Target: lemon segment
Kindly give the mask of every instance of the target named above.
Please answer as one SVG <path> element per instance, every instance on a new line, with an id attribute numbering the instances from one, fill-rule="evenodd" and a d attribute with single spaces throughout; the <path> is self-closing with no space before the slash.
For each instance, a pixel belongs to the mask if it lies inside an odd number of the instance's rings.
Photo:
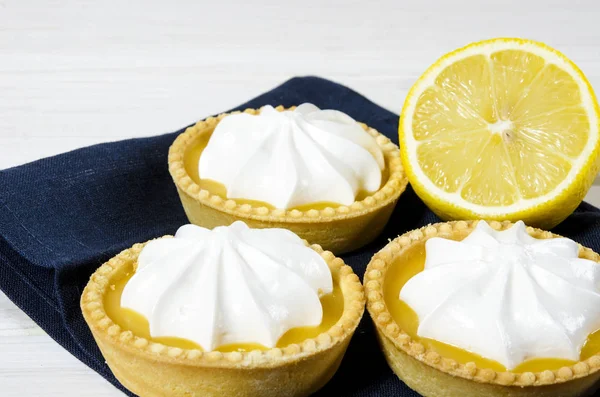
<path id="1" fill-rule="evenodd" d="M 441 219 L 472 218 L 522 220 L 534 226 L 550 228 L 568 216 L 583 199 L 599 168 L 598 106 L 594 93 L 582 72 L 562 54 L 540 43 L 518 39 L 494 39 L 469 45 L 444 56 L 428 69 L 409 92 L 402 113 L 399 129 L 402 159 L 410 181 L 416 192 Z"/>
<path id="2" fill-rule="evenodd" d="M 493 89 L 491 82 L 491 70 L 489 58 L 482 55 L 475 55 L 456 62 L 450 65 L 440 72 L 435 81 L 435 85 L 441 88 L 441 90 L 461 105 L 462 108 L 466 110 L 465 116 L 469 116 L 480 119 L 481 123 L 495 123 L 497 120 L 494 104 Z"/>
<path id="3" fill-rule="evenodd" d="M 448 94 L 436 87 L 430 87 L 425 90 L 418 100 L 414 113 L 412 131 L 416 140 L 420 141 L 443 137 L 451 137 L 455 134 L 461 134 L 476 130 L 482 130 L 487 128 L 487 123 L 472 112 L 472 110 L 455 100 Z"/>
<path id="4" fill-rule="evenodd" d="M 556 110 L 553 112 L 540 115 L 521 120 L 514 121 L 514 127 L 519 133 L 519 137 L 526 140 L 532 144 L 537 144 L 545 148 L 549 151 L 564 155 L 568 158 L 575 159 L 583 152 L 587 139 L 581 139 L 581 137 L 589 134 L 590 128 L 589 121 L 586 111 L 580 106 L 574 106 Z"/>
<path id="5" fill-rule="evenodd" d="M 494 94 L 495 98 L 495 107 L 497 114 L 500 119 L 507 120 L 512 116 L 514 117 L 514 106 L 519 103 L 524 88 L 531 86 L 534 79 L 544 67 L 545 63 L 543 58 L 527 52 L 518 50 L 505 50 L 493 53 L 490 57 L 492 66 Z"/>
<path id="6" fill-rule="evenodd" d="M 460 139 L 455 139 L 458 133 L 446 135 L 420 143 L 417 148 L 417 156 L 421 169 L 426 176 L 441 189 L 448 192 L 457 192 L 464 184 L 472 173 L 475 165 L 475 159 L 478 158 L 489 140 L 489 133 L 484 129 L 464 132 L 460 134 Z M 472 159 L 472 161 L 464 161 L 467 159 Z M 469 145 L 464 144 L 469 141 Z"/>
<path id="7" fill-rule="evenodd" d="M 463 187 L 460 193 L 462 198 L 466 201 L 481 205 L 489 205 L 504 206 L 514 204 L 519 198 L 519 191 L 513 173 L 513 168 L 510 161 L 510 157 L 502 138 L 498 135 L 488 133 L 489 137 L 488 141 L 482 152 L 477 157 L 469 159 L 475 163 L 472 168 L 469 178 Z"/>

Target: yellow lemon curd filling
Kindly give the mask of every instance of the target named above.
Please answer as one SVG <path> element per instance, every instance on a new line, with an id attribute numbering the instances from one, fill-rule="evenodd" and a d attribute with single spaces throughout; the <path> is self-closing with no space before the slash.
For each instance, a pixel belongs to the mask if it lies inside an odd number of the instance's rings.
<path id="1" fill-rule="evenodd" d="M 383 287 L 385 302 L 395 322 L 413 339 L 420 342 L 428 349 L 435 351 L 443 357 L 453 359 L 459 363 L 465 364 L 472 361 L 480 368 L 488 368 L 500 372 L 508 371 L 502 364 L 454 346 L 431 339 L 419 337 L 417 333 L 419 322 L 418 316 L 409 305 L 399 299 L 400 290 L 410 278 L 424 270 L 426 251 L 424 242 L 410 247 L 401 257 L 395 260 L 387 271 L 386 279 Z M 525 361 L 510 371 L 515 373 L 530 372 L 540 372 L 546 370 L 557 370 L 564 366 L 573 365 L 576 361 L 554 358 L 537 358 Z M 580 360 L 584 360 L 594 355 L 600 351 L 600 329 L 589 336 L 580 354 Z"/>
<path id="2" fill-rule="evenodd" d="M 228 199 L 226 186 L 216 181 L 209 179 L 203 179 L 199 174 L 199 160 L 202 153 L 208 144 L 212 132 L 203 135 L 196 139 L 187 150 L 184 156 L 184 166 L 187 173 L 192 180 L 203 189 L 214 195 L 218 196 L 225 200 Z M 312 209 L 321 210 L 328 208 L 336 208 L 343 205 L 339 203 L 329 202 L 317 202 L 306 204 L 291 208 L 290 210 L 295 209 L 301 211 L 307 211 Z M 265 202 L 240 198 L 234 198 L 238 204 L 248 204 L 254 207 L 265 207 L 269 209 L 276 209 L 273 205 Z M 355 201 L 361 201 L 367 197 L 375 193 L 362 190 L 355 196 Z M 382 173 L 382 182 L 380 186 L 383 186 L 389 177 L 387 164 Z"/>
<path id="3" fill-rule="evenodd" d="M 104 304 L 107 315 L 124 330 L 129 330 L 136 336 L 145 338 L 151 341 L 169 346 L 185 349 L 195 349 L 203 351 L 204 349 L 193 341 L 175 337 L 151 337 L 149 323 L 144 316 L 130 309 L 121 307 L 121 296 L 126 284 L 134 274 L 134 265 L 128 265 L 119 271 L 110 286 L 104 298 Z M 291 344 L 300 343 L 307 339 L 315 337 L 331 328 L 341 317 L 344 306 L 343 296 L 338 282 L 334 279 L 334 287 L 332 293 L 324 295 L 320 298 L 323 309 L 323 317 L 320 325 L 312 327 L 299 327 L 288 330 L 279 340 L 276 347 L 284 347 Z M 264 350 L 269 348 L 259 344 L 247 343 L 221 345 L 216 350 L 222 352 Z"/>

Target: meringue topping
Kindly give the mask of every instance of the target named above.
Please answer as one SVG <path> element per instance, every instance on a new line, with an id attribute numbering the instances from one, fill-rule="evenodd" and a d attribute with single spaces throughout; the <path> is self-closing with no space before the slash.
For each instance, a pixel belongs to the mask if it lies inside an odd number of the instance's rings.
<path id="1" fill-rule="evenodd" d="M 218 182 L 226 187 L 227 198 L 253 200 L 267 203 L 277 208 L 288 209 L 314 203 L 325 202 L 349 205 L 355 201 L 360 192 L 374 192 L 380 188 L 385 164 L 383 153 L 374 139 L 354 120 L 344 113 L 333 110 L 322 110 L 311 104 L 302 104 L 293 110 L 280 112 L 269 106 L 264 106 L 258 116 L 243 113 L 227 116 L 218 124 L 200 158 L 198 167 L 200 178 Z"/>
<path id="2" fill-rule="evenodd" d="M 330 270 L 322 257 L 292 232 L 282 229 L 250 229 L 242 222 L 236 222 L 230 226 L 210 230 L 194 225 L 181 226 L 174 238 L 164 238 L 149 242 L 139 256 L 137 270 L 125 286 L 121 298 L 121 307 L 141 314 L 148 320 L 152 337 L 174 337 L 192 341 L 206 350 L 213 350 L 223 345 L 252 343 L 274 348 L 282 335 L 292 328 L 318 326 L 324 317 L 320 297 L 333 292 L 333 282 Z"/>
<path id="3" fill-rule="evenodd" d="M 566 238 L 536 239 L 527 234 L 524 222 L 518 222 L 509 229 L 495 232 L 485 221 L 480 221 L 472 233 L 460 242 L 441 238 L 431 238 L 425 243 L 426 257 L 424 270 L 407 281 L 398 296 L 417 313 L 419 321 L 417 333 L 420 337 L 428 338 L 460 348 L 500 363 L 509 370 L 528 360 L 539 358 L 578 360 L 583 346 L 590 335 L 600 329 L 600 265 L 593 261 L 579 258 L 579 247 L 577 243 Z"/>

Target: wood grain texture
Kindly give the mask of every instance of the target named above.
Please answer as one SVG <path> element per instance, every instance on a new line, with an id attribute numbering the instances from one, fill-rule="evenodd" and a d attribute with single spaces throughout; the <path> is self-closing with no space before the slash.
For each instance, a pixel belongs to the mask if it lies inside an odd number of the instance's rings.
<path id="1" fill-rule="evenodd" d="M 564 52 L 580 66 L 595 87 L 600 87 L 600 3 L 595 0 L 494 0 L 483 3 L 478 0 L 432 1 L 360 0 L 335 1 L 307 0 L 297 2 L 257 0 L 183 1 L 84 1 L 0 0 L 0 169 L 99 142 L 170 132 L 205 116 L 231 108 L 295 75 L 318 75 L 346 84 L 388 109 L 399 112 L 408 89 L 425 68 L 445 52 L 475 40 L 499 36 L 518 36 L 544 41 Z M 31 320 L 0 294 L 0 394 L 4 397 L 29 396 L 117 396 L 122 394 L 50 340 Z M 587 199 L 600 206 L 600 186 L 594 186 Z"/>

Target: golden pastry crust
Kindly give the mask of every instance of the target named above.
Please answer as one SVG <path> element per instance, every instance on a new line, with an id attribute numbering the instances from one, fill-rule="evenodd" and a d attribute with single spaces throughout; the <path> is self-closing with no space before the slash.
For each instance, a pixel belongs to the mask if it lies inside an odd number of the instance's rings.
<path id="1" fill-rule="evenodd" d="M 338 368 L 347 346 L 364 312 L 365 299 L 362 284 L 351 268 L 329 251 L 324 251 L 317 245 L 310 246 L 324 258 L 330 269 L 335 282 L 339 283 L 344 301 L 344 309 L 339 321 L 327 331 L 314 338 L 307 339 L 301 344 L 294 344 L 281 348 L 243 352 L 206 352 L 171 347 L 139 337 L 115 324 L 104 309 L 104 297 L 107 290 L 124 267 L 135 264 L 145 243 L 135 245 L 119 254 L 100 267 L 92 276 L 81 297 L 81 308 L 85 319 L 107 363 L 119 381 L 131 391 L 144 397 L 173 396 L 205 396 L 210 397 L 233 395 L 240 397 L 262 395 L 287 397 L 306 396 L 321 388 L 333 375 Z"/>
<path id="2" fill-rule="evenodd" d="M 241 220 L 254 228 L 272 227 L 289 229 L 308 241 L 314 242 L 337 254 L 357 249 L 370 242 L 378 236 L 387 222 L 401 193 L 405 190 L 408 183 L 400 158 L 399 148 L 386 137 L 363 123 L 359 123 L 369 134 L 373 136 L 383 152 L 389 176 L 387 180 L 378 191 L 360 201 L 356 201 L 349 206 L 329 207 L 322 210 L 311 209 L 307 211 L 272 209 L 263 206 L 257 207 L 247 204 L 239 204 L 233 199 L 224 199 L 205 190 L 195 183 L 185 169 L 184 158 L 189 147 L 207 134 L 211 134 L 218 123 L 225 117 L 239 112 L 222 114 L 200 121 L 178 136 L 170 148 L 168 160 L 170 172 L 178 191 L 182 204 L 190 222 L 208 228 L 230 224 L 237 220 Z M 245 113 L 258 114 L 260 110 L 246 108 Z M 285 110 L 282 106 L 278 106 L 277 111 Z"/>
<path id="3" fill-rule="evenodd" d="M 364 278 L 365 292 L 367 299 L 367 309 L 375 325 L 377 336 L 388 363 L 399 378 L 412 388 L 425 396 L 446 397 L 496 396 L 527 397 L 560 397 L 581 396 L 600 380 L 600 353 L 585 360 L 552 371 L 516 373 L 510 372 L 499 372 L 486 368 L 478 368 L 474 362 L 462 364 L 452 359 L 443 357 L 411 338 L 394 320 L 386 305 L 383 295 L 383 285 L 387 270 L 395 260 L 414 244 L 420 244 L 432 237 L 466 236 L 472 231 L 478 221 L 457 221 L 430 225 L 407 233 L 394 239 L 373 257 L 366 270 Z M 527 227 L 527 232 L 535 238 L 548 238 L 561 237 L 548 231 Z M 580 246 L 580 257 L 599 262 L 600 256 L 590 249 Z M 513 225 L 510 221 L 501 222 L 493 221 L 489 225 L 496 230 L 504 230 Z"/>

